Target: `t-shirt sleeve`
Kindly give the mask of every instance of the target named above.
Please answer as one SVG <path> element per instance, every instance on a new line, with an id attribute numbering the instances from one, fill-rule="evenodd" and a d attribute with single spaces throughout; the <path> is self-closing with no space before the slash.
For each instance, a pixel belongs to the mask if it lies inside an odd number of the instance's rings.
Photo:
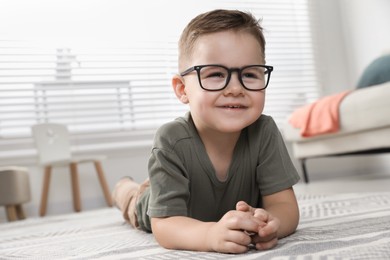
<path id="1" fill-rule="evenodd" d="M 149 162 L 150 194 L 148 213 L 149 217 L 187 216 L 188 212 L 187 203 L 189 199 L 188 177 L 186 175 L 186 171 L 180 159 L 173 150 L 161 148 L 153 148 Z"/>
<path id="2" fill-rule="evenodd" d="M 259 138 L 260 148 L 258 162 L 259 162 L 256 171 L 258 184 L 261 191 L 262 195 L 269 195 L 286 189 L 291 187 L 298 182 L 300 178 L 294 165 L 293 164 L 286 147 L 280 131 L 271 117 L 267 117 L 261 125 Z"/>

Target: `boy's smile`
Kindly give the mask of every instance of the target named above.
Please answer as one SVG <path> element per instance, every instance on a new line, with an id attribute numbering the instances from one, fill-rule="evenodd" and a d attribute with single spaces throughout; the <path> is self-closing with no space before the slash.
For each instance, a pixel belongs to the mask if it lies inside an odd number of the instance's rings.
<path id="1" fill-rule="evenodd" d="M 228 103 L 224 104 L 219 104 L 221 105 L 216 104 L 216 108 L 221 108 L 219 109 L 226 110 L 228 112 L 242 112 L 249 108 L 248 107 L 248 106 L 238 103 Z"/>
<path id="2" fill-rule="evenodd" d="M 216 106 L 218 107 L 228 109 L 235 109 L 233 110 L 238 109 L 244 109 L 248 107 L 241 105 L 222 105 L 220 106 Z"/>
<path id="3" fill-rule="evenodd" d="M 250 91 L 245 89 L 240 82 L 238 72 L 234 71 L 231 75 L 230 81 L 225 89 L 218 91 L 208 91 L 201 88 L 196 72 L 181 78 L 183 84 L 182 95 L 184 95 L 184 100 L 178 96 L 183 103 L 188 103 L 191 109 L 191 114 L 198 131 L 214 131 L 222 133 L 238 133 L 244 128 L 251 124 L 259 118 L 263 110 L 264 105 L 265 91 Z M 264 65 L 264 59 L 260 45 L 256 39 L 250 34 L 243 32 L 228 31 L 212 33 L 202 36 L 196 41 L 190 60 L 187 65 L 192 66 L 202 64 L 219 64 L 228 67 L 240 68 L 245 66 L 257 64 Z"/>

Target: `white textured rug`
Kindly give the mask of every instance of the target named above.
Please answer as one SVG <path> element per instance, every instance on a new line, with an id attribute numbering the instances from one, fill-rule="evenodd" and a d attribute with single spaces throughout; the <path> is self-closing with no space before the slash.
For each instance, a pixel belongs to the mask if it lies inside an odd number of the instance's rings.
<path id="1" fill-rule="evenodd" d="M 336 195 L 328 196 L 310 195 L 298 196 L 301 213 L 301 220 L 297 232 L 287 238 L 280 240 L 278 246 L 271 250 L 262 252 L 253 250 L 245 254 L 237 255 L 230 255 L 215 253 L 167 250 L 160 247 L 155 241 L 152 235 L 133 229 L 124 223 L 118 210 L 114 208 L 95 210 L 81 213 L 41 218 L 32 218 L 22 221 L 0 224 L 0 259 L 306 259 L 390 259 L 390 192 L 388 193 L 369 193 Z"/>

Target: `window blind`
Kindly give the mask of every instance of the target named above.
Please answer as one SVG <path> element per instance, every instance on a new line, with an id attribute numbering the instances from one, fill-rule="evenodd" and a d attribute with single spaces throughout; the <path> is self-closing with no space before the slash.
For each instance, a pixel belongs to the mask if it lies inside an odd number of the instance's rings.
<path id="1" fill-rule="evenodd" d="M 44 122 L 54 122 L 66 124 L 71 132 L 74 150 L 97 150 L 109 147 L 114 149 L 129 146 L 150 144 L 153 132 L 161 124 L 184 114 L 188 108 L 176 99 L 170 85 L 171 76 L 177 72 L 177 41 L 184 25 L 198 13 L 217 8 L 237 9 L 251 12 L 260 19 L 265 30 L 267 64 L 275 67 L 268 88 L 264 113 L 272 115 L 278 124 L 285 122 L 286 118 L 296 107 L 312 101 L 318 97 L 319 81 L 316 75 L 316 63 L 310 23 L 311 7 L 306 0 L 244 1 L 232 1 L 220 0 L 200 2 L 199 10 L 186 8 L 184 1 L 174 1 L 165 3 L 164 10 L 180 8 L 180 13 L 185 17 L 181 23 L 169 23 L 169 32 L 165 34 L 160 32 L 156 38 L 149 34 L 126 38 L 126 29 L 115 35 L 104 29 L 93 40 L 80 40 L 76 38 L 65 45 L 51 39 L 49 34 L 42 38 L 19 36 L 0 29 L 0 161 L 35 154 L 31 137 L 31 125 Z M 129 8 L 140 8 L 145 11 L 158 1 L 143 1 L 143 7 L 130 1 L 125 2 Z M 115 20 L 108 28 L 127 28 L 133 26 L 140 27 L 140 24 L 127 23 L 124 25 Z M 162 9 L 159 13 L 156 9 L 153 13 L 155 21 L 162 21 L 167 15 Z M 112 4 L 109 11 L 115 13 L 118 7 Z M 154 32 L 165 28 L 154 24 Z M 75 26 L 69 25 L 71 31 Z"/>

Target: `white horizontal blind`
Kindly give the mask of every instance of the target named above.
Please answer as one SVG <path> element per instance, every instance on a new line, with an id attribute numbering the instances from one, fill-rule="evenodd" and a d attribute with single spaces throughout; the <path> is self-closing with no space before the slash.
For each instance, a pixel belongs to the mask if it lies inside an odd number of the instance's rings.
<path id="1" fill-rule="evenodd" d="M 0 127 L 0 136 L 4 138 L 30 135 L 30 126 L 37 123 L 50 122 L 67 124 L 72 132 L 110 132 L 152 128 L 177 116 L 185 109 L 176 99 L 170 87 L 170 78 L 176 71 L 177 58 L 176 43 L 170 42 L 152 42 L 133 44 L 128 48 L 79 48 L 53 49 L 40 47 L 28 42 L 14 41 L 0 41 L 0 55 L 4 57 L 0 62 L 0 84 L 3 95 L 0 96 L 0 109 L 2 116 Z"/>
<path id="2" fill-rule="evenodd" d="M 180 14 L 188 12 L 188 17 L 165 35 L 160 33 L 158 37 L 131 37 L 124 41 L 122 37 L 116 39 L 107 31 L 99 32 L 102 38 L 113 37 L 103 44 L 79 42 L 75 41 L 65 46 L 61 44 L 47 44 L 43 39 L 10 37 L 0 32 L 0 160 L 22 155 L 34 153 L 30 130 L 31 125 L 43 122 L 56 122 L 66 124 L 72 133 L 74 144 L 78 149 L 94 149 L 107 146 L 119 147 L 125 145 L 132 145 L 143 140 L 150 142 L 150 137 L 156 127 L 185 113 L 187 107 L 178 102 L 170 87 L 170 80 L 173 74 L 177 72 L 177 41 L 183 27 L 195 14 L 181 1 L 174 1 L 165 3 L 166 11 L 181 3 Z M 318 84 L 310 25 L 310 7 L 306 0 L 242 1 L 203 1 L 197 13 L 216 8 L 238 9 L 250 11 L 258 18 L 262 19 L 267 43 L 266 50 L 267 65 L 275 66 L 267 92 L 265 113 L 273 116 L 278 123 L 283 122 L 293 109 L 318 97 Z M 170 15 L 163 12 L 154 12 L 158 21 Z M 158 5 L 156 1 L 149 0 L 143 3 L 147 6 Z M 156 25 L 155 30 L 165 29 Z M 123 25 L 113 24 L 118 27 Z"/>

